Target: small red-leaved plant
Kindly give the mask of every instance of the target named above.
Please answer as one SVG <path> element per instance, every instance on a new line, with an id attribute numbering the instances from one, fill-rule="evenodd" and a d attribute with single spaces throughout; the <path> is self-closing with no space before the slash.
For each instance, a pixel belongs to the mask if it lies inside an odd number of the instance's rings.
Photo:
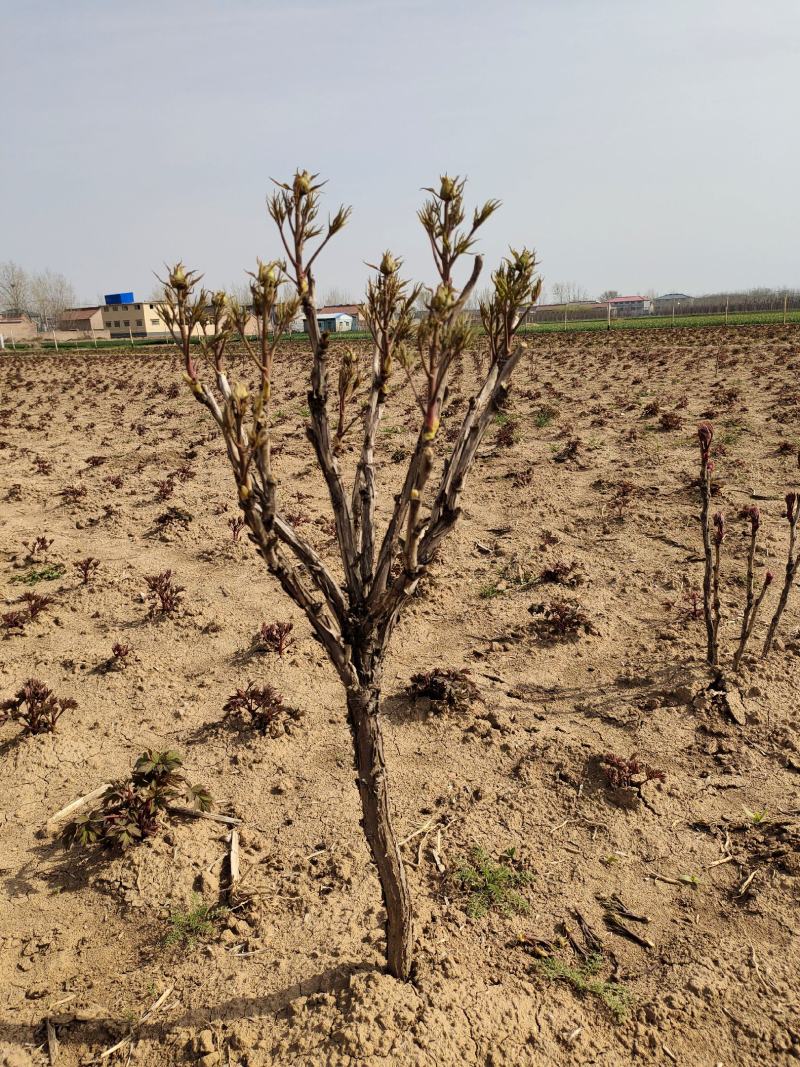
<path id="1" fill-rule="evenodd" d="M 562 599 L 556 599 L 546 603 L 531 604 L 528 611 L 535 616 L 534 629 L 539 637 L 552 640 L 576 640 L 582 631 L 587 634 L 597 634 L 596 629 L 589 618 L 576 603 Z"/>
<path id="2" fill-rule="evenodd" d="M 635 753 L 628 758 L 621 757 L 608 753 L 601 757 L 600 764 L 609 785 L 613 789 L 632 789 L 639 793 L 644 785 L 650 781 L 665 781 L 666 777 L 665 773 L 639 760 Z"/>
<path id="3" fill-rule="evenodd" d="M 21 725 L 23 734 L 40 734 L 54 731 L 58 720 L 65 711 L 77 708 L 77 703 L 74 699 L 57 697 L 47 685 L 38 679 L 32 678 L 27 680 L 13 697 L 0 702 L 0 725 L 12 720 Z"/>
<path id="4" fill-rule="evenodd" d="M 133 654 L 133 649 L 131 645 L 123 642 L 115 642 L 112 646 L 111 655 L 105 663 L 104 669 L 109 670 L 123 670 L 128 664 Z"/>
<path id="5" fill-rule="evenodd" d="M 40 555 L 46 556 L 48 550 L 53 543 L 53 539 L 40 534 L 29 542 L 23 542 L 23 545 L 27 551 L 27 560 L 32 561 L 36 561 Z"/>
<path id="6" fill-rule="evenodd" d="M 292 622 L 263 623 L 253 639 L 252 646 L 252 652 L 276 652 L 280 658 L 295 644 L 294 638 L 290 636 L 294 627 Z"/>
<path id="7" fill-rule="evenodd" d="M 239 688 L 227 701 L 223 707 L 226 718 L 231 717 L 243 725 L 252 727 L 262 733 L 275 737 L 292 732 L 293 724 L 301 718 L 301 712 L 284 704 L 282 695 L 269 685 L 261 687 L 250 681 L 244 689 Z"/>
<path id="8" fill-rule="evenodd" d="M 169 569 L 156 575 L 145 576 L 150 604 L 147 617 L 152 619 L 161 616 L 172 616 L 177 611 L 181 601 L 184 588 L 175 584 L 172 577 L 172 571 Z"/>
<path id="9" fill-rule="evenodd" d="M 27 622 L 29 621 L 29 617 L 24 611 L 14 610 L 0 615 L 0 625 L 6 637 L 10 636 L 14 633 L 19 633 L 23 632 Z"/>
<path id="10" fill-rule="evenodd" d="M 228 519 L 228 525 L 231 529 L 232 539 L 234 543 L 238 543 L 241 531 L 245 524 L 245 520 L 239 516 Z"/>
<path id="11" fill-rule="evenodd" d="M 87 495 L 87 490 L 86 485 L 72 484 L 59 491 L 60 496 L 69 503 L 76 503 Z"/>
<path id="12" fill-rule="evenodd" d="M 81 584 L 88 585 L 93 577 L 100 564 L 98 560 L 92 557 L 87 557 L 74 563 L 74 567 L 79 573 L 81 577 Z"/>
<path id="13" fill-rule="evenodd" d="M 415 702 L 419 699 L 429 699 L 432 709 L 440 712 L 449 709 L 460 711 L 466 710 L 480 695 L 479 689 L 466 669 L 451 669 L 435 668 L 431 671 L 417 673 L 411 676 L 407 691 Z"/>
<path id="14" fill-rule="evenodd" d="M 54 598 L 47 595 L 42 595 L 31 592 L 27 592 L 22 595 L 22 600 L 25 604 L 29 619 L 32 621 L 49 608 L 54 602 Z"/>
<path id="15" fill-rule="evenodd" d="M 573 587 L 580 584 L 586 579 L 580 564 L 574 561 L 557 560 L 545 566 L 538 577 L 538 583 L 553 583 Z"/>

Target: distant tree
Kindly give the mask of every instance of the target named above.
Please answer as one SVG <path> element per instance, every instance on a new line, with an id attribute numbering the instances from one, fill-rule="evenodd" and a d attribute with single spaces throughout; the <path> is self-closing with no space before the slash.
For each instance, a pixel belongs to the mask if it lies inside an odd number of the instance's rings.
<path id="1" fill-rule="evenodd" d="M 619 292 L 616 290 L 606 290 L 599 297 L 600 301 L 608 301 L 616 298 L 619 296 Z"/>
<path id="2" fill-rule="evenodd" d="M 160 284 L 156 284 L 150 288 L 148 295 L 145 299 L 148 303 L 156 304 L 163 301 L 163 286 Z"/>
<path id="3" fill-rule="evenodd" d="M 29 311 L 31 300 L 31 279 L 24 269 L 12 261 L 0 263 L 0 309 L 7 312 L 21 313 Z"/>
<path id="4" fill-rule="evenodd" d="M 342 288 L 332 287 L 325 291 L 322 306 L 330 307 L 358 303 L 358 301 L 354 300 L 350 292 Z"/>
<path id="5" fill-rule="evenodd" d="M 230 285 L 227 290 L 228 294 L 239 304 L 243 307 L 251 307 L 253 300 L 250 289 L 250 285 L 246 282 L 241 282 Z M 163 286 L 159 299 L 163 299 Z"/>
<path id="6" fill-rule="evenodd" d="M 573 281 L 569 282 L 553 282 L 551 286 L 554 303 L 575 303 L 587 301 L 589 298 L 586 290 L 576 282 Z"/>
<path id="7" fill-rule="evenodd" d="M 48 269 L 32 276 L 30 283 L 30 311 L 45 327 L 53 327 L 65 309 L 75 304 L 76 296 L 74 288 L 64 275 Z"/>
<path id="8" fill-rule="evenodd" d="M 494 295 L 494 288 L 491 286 L 483 286 L 482 288 L 473 290 L 464 307 L 469 311 L 478 312 L 482 305 L 486 305 L 490 303 Z"/>

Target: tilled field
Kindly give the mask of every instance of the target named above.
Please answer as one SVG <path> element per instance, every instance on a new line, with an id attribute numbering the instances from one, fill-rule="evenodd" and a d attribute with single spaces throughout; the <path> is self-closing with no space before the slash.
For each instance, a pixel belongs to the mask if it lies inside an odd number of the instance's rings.
<path id="1" fill-rule="evenodd" d="M 395 814 L 417 910 L 418 968 L 406 986 L 382 973 L 383 931 L 379 887 L 362 837 L 342 689 L 305 622 L 232 523 L 238 512 L 220 439 L 181 381 L 177 357 L 170 350 L 78 356 L 4 353 L 0 365 L 0 586 L 5 621 L 0 642 L 0 700 L 34 677 L 72 701 L 52 732 L 23 737 L 13 722 L 0 727 L 0 1063 L 12 1066 L 49 1063 L 47 1021 L 58 1067 L 87 1063 L 278 1065 L 503 1065 L 677 1063 L 702 1067 L 793 1063 L 800 1055 L 798 972 L 800 595 L 791 599 L 772 655 L 757 658 L 783 576 L 788 535 L 784 495 L 798 487 L 800 329 L 778 326 L 536 337 L 518 372 L 508 405 L 486 437 L 465 496 L 465 515 L 393 638 L 384 685 L 386 748 Z M 104 783 L 124 779 L 145 749 L 178 751 L 188 780 L 209 788 L 216 812 L 241 819 L 241 884 L 226 910 L 230 826 L 204 818 L 174 816 L 157 835 L 121 853 L 63 847 L 51 815 Z M 697 423 L 714 424 L 715 506 L 724 512 L 722 648 L 729 666 L 743 607 L 748 505 L 758 504 L 763 519 L 755 572 L 776 574 L 727 707 L 708 690 L 702 615 Z M 287 344 L 276 380 L 276 461 L 283 509 L 324 557 L 334 558 L 330 510 L 303 431 L 307 353 Z M 399 383 L 379 436 L 384 518 L 415 436 L 411 395 Z M 222 708 L 248 681 L 278 689 L 288 710 L 262 735 Z M 410 676 L 436 668 L 468 670 L 478 696 L 452 707 L 410 698 Z M 510 874 L 515 889 L 482 916 L 463 874 L 483 863 Z M 168 571 L 183 590 L 175 615 L 149 617 L 147 577 Z M 466 403 L 480 351 L 456 379 L 439 446 Z M 657 776 L 626 788 L 609 773 L 608 755 L 647 764 Z M 282 656 L 255 637 L 263 623 L 295 624 Z M 91 557 L 86 581 L 74 564 Z"/>

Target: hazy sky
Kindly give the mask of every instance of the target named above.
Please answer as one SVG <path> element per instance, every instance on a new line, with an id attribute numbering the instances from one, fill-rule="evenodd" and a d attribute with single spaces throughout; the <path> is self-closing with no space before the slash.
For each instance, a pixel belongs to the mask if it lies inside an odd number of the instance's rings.
<path id="1" fill-rule="evenodd" d="M 473 200 L 500 197 L 504 208 L 487 224 L 481 244 L 490 267 L 510 243 L 537 247 L 547 282 L 574 280 L 594 295 L 603 289 L 701 292 L 759 285 L 800 285 L 800 135 L 800 2 L 796 0 L 406 0 L 128 0 L 0 0 L 0 259 L 66 273 L 85 302 L 121 288 L 149 296 L 153 270 L 178 257 L 205 271 L 210 285 L 226 285 L 279 249 L 263 206 L 271 177 L 288 177 L 298 165 L 330 177 L 328 205 L 353 204 L 353 220 L 319 264 L 319 285 L 361 294 L 368 262 L 390 246 L 422 280 L 430 280 L 430 260 L 415 214 L 427 186 L 443 171 L 467 175 Z"/>

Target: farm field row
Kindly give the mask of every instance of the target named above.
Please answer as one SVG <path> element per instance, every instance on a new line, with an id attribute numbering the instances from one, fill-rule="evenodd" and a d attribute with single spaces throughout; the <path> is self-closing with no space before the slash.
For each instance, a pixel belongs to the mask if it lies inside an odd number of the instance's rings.
<path id="1" fill-rule="evenodd" d="M 734 720 L 710 691 L 698 597 L 703 567 L 698 512 L 698 421 L 714 424 L 714 508 L 725 514 L 721 636 L 726 665 L 739 634 L 748 543 L 746 508 L 757 502 L 763 523 L 755 565 L 782 575 L 787 543 L 784 494 L 798 488 L 800 332 L 793 326 L 628 330 L 532 333 L 508 399 L 485 438 L 463 498 L 463 519 L 394 634 L 383 682 L 391 795 L 417 916 L 418 970 L 407 985 L 383 973 L 384 934 L 378 882 L 364 842 L 341 686 L 307 623 L 236 528 L 238 510 L 221 441 L 183 382 L 172 350 L 5 353 L 0 363 L 0 586 L 5 622 L 0 640 L 0 701 L 36 677 L 66 703 L 55 732 L 23 737 L 11 721 L 1 725 L 0 1062 L 31 1067 L 48 1064 L 46 1019 L 57 1031 L 60 1067 L 80 1067 L 122 1041 L 106 1064 L 347 1067 L 665 1063 L 792 1064 L 800 1051 L 797 942 L 800 598 L 790 600 L 773 655 L 745 659 Z M 178 752 L 187 781 L 209 790 L 213 814 L 239 821 L 241 894 L 229 897 L 231 824 L 177 813 L 156 836 L 121 852 L 63 847 L 50 816 L 106 782 L 123 782 L 146 750 Z M 336 568 L 330 508 L 305 438 L 307 351 L 294 341 L 280 347 L 276 368 L 274 461 L 281 507 L 319 555 Z M 417 435 L 405 422 L 415 400 L 399 374 L 376 443 L 385 514 Z M 480 342 L 456 373 L 436 448 L 439 465 L 486 355 Z M 436 700 L 414 676 L 437 670 L 462 673 L 454 700 Z M 262 731 L 243 713 L 249 683 L 274 691 Z M 777 594 L 771 591 L 755 628 L 757 653 Z M 348 481 L 358 458 L 345 442 L 340 459 Z M 248 379 L 249 363 L 234 353 L 232 378 Z M 164 610 L 165 572 L 178 599 Z M 639 766 L 632 786 L 614 768 Z"/>

